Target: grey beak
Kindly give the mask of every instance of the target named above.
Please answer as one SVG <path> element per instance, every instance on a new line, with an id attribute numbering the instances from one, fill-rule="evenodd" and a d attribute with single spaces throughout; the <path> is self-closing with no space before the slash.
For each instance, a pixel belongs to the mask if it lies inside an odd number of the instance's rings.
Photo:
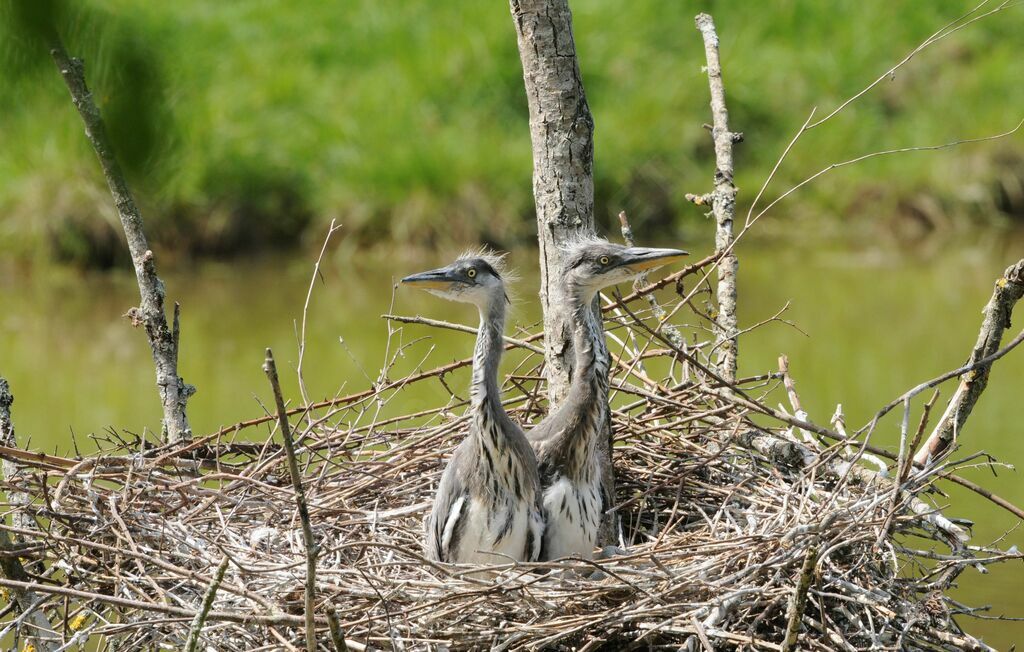
<path id="1" fill-rule="evenodd" d="M 689 253 L 680 249 L 631 247 L 624 252 L 621 265 L 637 271 L 647 271 L 677 261 Z"/>
<path id="2" fill-rule="evenodd" d="M 425 289 L 447 289 L 454 280 L 449 269 L 446 267 L 411 275 L 401 279 L 402 283 Z"/>

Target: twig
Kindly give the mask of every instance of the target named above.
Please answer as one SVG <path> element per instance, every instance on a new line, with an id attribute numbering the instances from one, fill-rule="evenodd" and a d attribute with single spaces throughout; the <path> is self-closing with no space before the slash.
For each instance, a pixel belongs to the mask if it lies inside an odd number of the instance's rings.
<path id="1" fill-rule="evenodd" d="M 808 590 L 814 575 L 814 569 L 817 561 L 818 549 L 817 545 L 811 545 L 806 552 L 798 581 L 788 605 L 787 612 L 787 623 L 782 645 L 783 652 L 791 652 L 795 650 L 800 630 L 800 623 L 806 606 Z"/>
<path id="2" fill-rule="evenodd" d="M 1009 130 L 988 136 L 961 139 L 935 145 L 913 146 L 875 151 L 828 165 L 802 180 L 778 196 L 751 218 L 749 215 L 741 236 L 745 232 L 764 215 L 776 205 L 801 188 L 833 170 L 865 161 L 873 158 L 905 153 L 943 150 L 968 144 L 973 144 L 1002 139 L 1014 134 L 1024 125 L 1024 120 Z"/>
<path id="3" fill-rule="evenodd" d="M 128 314 L 134 326 L 144 325 L 156 368 L 156 380 L 163 411 L 163 428 L 165 441 L 178 442 L 191 439 L 191 432 L 186 414 L 186 403 L 195 390 L 194 386 L 186 384 L 178 374 L 178 357 L 180 334 L 177 317 L 178 309 L 176 304 L 173 330 L 169 327 L 165 312 L 165 293 L 164 284 L 157 275 L 154 256 L 145 236 L 141 215 L 109 141 L 103 120 L 85 80 L 83 62 L 68 55 L 55 29 L 51 35 L 51 55 L 71 95 L 72 100 L 84 124 L 86 135 L 98 157 L 113 198 L 127 241 L 140 293 L 140 307 L 130 309 Z"/>
<path id="4" fill-rule="evenodd" d="M 332 218 L 328 231 L 317 259 L 312 273 L 303 308 L 296 371 L 300 392 L 304 403 L 309 405 L 310 401 L 306 387 L 303 372 L 303 364 L 306 347 L 306 329 L 308 313 L 316 280 L 321 275 L 320 270 L 321 264 L 331 237 L 335 231 L 342 227 L 334 225 L 336 221 Z"/>
<path id="5" fill-rule="evenodd" d="M 956 369 L 950 371 L 918 385 L 883 407 L 877 412 L 870 422 L 858 430 L 854 435 L 859 435 L 865 432 L 871 433 L 879 420 L 896 406 L 924 391 L 932 388 L 952 378 L 963 375 L 985 366 L 990 365 L 1020 345 L 1024 340 L 1024 329 L 1018 335 L 1005 346 L 994 353 L 977 361 L 968 363 Z"/>
<path id="6" fill-rule="evenodd" d="M 729 131 L 728 118 L 718 47 L 719 43 L 712 16 L 702 13 L 695 18 L 697 28 L 702 34 L 707 62 L 707 74 L 710 88 L 713 123 L 712 136 L 715 148 L 716 166 L 714 178 L 714 191 L 708 196 L 716 223 L 716 253 L 724 253 L 718 263 L 718 313 L 715 320 L 716 330 L 716 346 L 720 346 L 716 366 L 720 374 L 730 382 L 736 378 L 738 348 L 736 306 L 736 279 L 738 262 L 735 254 L 732 250 L 734 213 L 737 190 L 733 183 L 733 145 L 741 136 Z"/>
<path id="7" fill-rule="evenodd" d="M 1004 0 L 997 7 L 962 24 L 958 24 L 975 13 L 991 0 L 983 0 L 980 4 L 934 33 L 917 46 L 898 63 L 890 68 L 860 91 L 846 100 L 830 113 L 807 127 L 808 131 L 819 126 L 839 113 L 852 103 L 867 93 L 884 80 L 893 78 L 894 73 L 919 53 L 931 45 L 979 20 L 996 13 L 1006 8 L 1011 4 L 1011 0 Z"/>
<path id="8" fill-rule="evenodd" d="M 348 648 L 345 638 L 344 633 L 339 621 L 336 610 L 332 604 L 328 602 L 325 606 L 325 610 L 327 615 L 330 636 L 335 652 L 347 652 Z"/>
<path id="9" fill-rule="evenodd" d="M 26 590 L 55 595 L 67 596 L 130 609 L 137 609 L 192 619 L 197 615 L 195 611 L 185 608 L 153 602 L 143 602 L 107 594 L 79 590 L 61 586 L 0 578 L 0 586 L 16 590 Z M 250 611 L 210 611 L 207 617 L 207 621 L 221 621 L 245 624 L 256 623 L 271 626 L 275 625 L 296 626 L 304 623 L 304 619 L 284 613 L 277 613 L 266 615 L 254 614 Z"/>
<path id="10" fill-rule="evenodd" d="M 975 483 L 955 474 L 944 472 L 939 474 L 939 477 L 947 479 L 968 489 L 980 495 L 1013 514 L 1019 518 L 1024 520 L 1024 510 L 1003 498 L 980 486 Z"/>
<path id="11" fill-rule="evenodd" d="M 318 548 L 312 529 L 296 455 L 283 397 L 279 383 L 276 366 L 271 349 L 267 348 L 263 368 L 271 384 L 276 404 L 279 425 L 284 445 L 296 503 L 302 527 L 302 533 L 306 551 L 306 576 L 304 605 L 305 609 L 305 629 L 307 652 L 316 652 L 314 604 L 316 565 Z"/>
<path id="12" fill-rule="evenodd" d="M 185 652 L 196 652 L 199 642 L 201 632 L 210 611 L 216 595 L 229 564 L 230 558 L 225 556 L 219 565 L 213 580 L 204 596 L 200 610 L 195 617 L 190 628 L 188 637 L 185 648 Z"/>
<path id="13" fill-rule="evenodd" d="M 957 389 L 929 437 L 914 457 L 914 463 L 923 466 L 940 458 L 955 440 L 986 386 L 991 368 L 991 363 L 977 367 L 963 376 Z M 984 317 L 977 341 L 972 351 L 968 365 L 996 354 L 999 349 L 1004 330 L 1009 327 L 1013 307 L 1024 294 L 1024 259 L 1006 269 L 1003 275 L 996 281 L 993 293 L 983 312 Z"/>
<path id="14" fill-rule="evenodd" d="M 461 332 L 472 334 L 476 334 L 478 329 L 467 325 L 432 319 L 419 316 L 405 316 L 389 314 L 382 314 L 381 318 L 402 323 L 419 324 Z M 528 350 L 534 353 L 544 355 L 544 350 L 524 340 L 506 336 L 503 336 L 503 341 L 510 345 Z"/>
<path id="15" fill-rule="evenodd" d="M 687 346 L 684 338 L 675 325 L 667 322 L 667 313 L 650 291 L 644 294 L 651 309 L 669 340 L 681 349 L 686 350 Z M 625 243 L 631 247 L 635 245 L 631 227 L 625 211 L 620 211 L 618 217 L 620 222 L 621 232 Z M 642 273 L 635 281 L 633 287 L 636 292 L 648 284 L 647 273 Z"/>

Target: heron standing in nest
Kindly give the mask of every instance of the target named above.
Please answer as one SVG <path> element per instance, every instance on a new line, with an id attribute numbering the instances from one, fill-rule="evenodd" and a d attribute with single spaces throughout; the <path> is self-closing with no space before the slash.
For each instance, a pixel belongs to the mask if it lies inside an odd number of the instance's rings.
<path id="1" fill-rule="evenodd" d="M 567 246 L 561 289 L 572 310 L 574 325 L 572 336 L 574 360 L 571 384 L 567 395 L 560 405 L 527 434 L 537 455 L 546 520 L 541 559 L 550 560 L 571 556 L 592 559 L 602 516 L 611 503 L 611 497 L 604 495 L 597 445 L 608 416 L 608 387 L 609 359 L 602 328 L 593 309 L 594 298 L 602 288 L 633 279 L 642 273 L 672 262 L 687 254 L 683 250 L 628 247 L 589 237 Z"/>
<path id="2" fill-rule="evenodd" d="M 544 526 L 536 458 L 521 428 L 511 421 L 502 406 L 497 375 L 503 348 L 503 332 L 508 299 L 501 273 L 504 269 L 502 258 L 486 253 L 463 255 L 449 266 L 403 278 L 403 284 L 421 288 L 446 299 L 475 304 L 481 317 L 473 359 L 469 435 L 456 449 L 443 474 L 426 526 L 425 555 L 432 560 L 454 563 L 499 563 L 509 558 L 519 561 L 536 561 L 539 557 Z"/>

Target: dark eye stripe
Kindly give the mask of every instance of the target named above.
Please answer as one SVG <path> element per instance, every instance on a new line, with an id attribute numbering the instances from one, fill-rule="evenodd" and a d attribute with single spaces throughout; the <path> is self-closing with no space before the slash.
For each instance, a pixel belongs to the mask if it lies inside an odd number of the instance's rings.
<path id="1" fill-rule="evenodd" d="M 501 277 L 492 266 L 485 261 L 480 261 L 479 266 L 486 271 L 495 277 L 500 279 Z"/>

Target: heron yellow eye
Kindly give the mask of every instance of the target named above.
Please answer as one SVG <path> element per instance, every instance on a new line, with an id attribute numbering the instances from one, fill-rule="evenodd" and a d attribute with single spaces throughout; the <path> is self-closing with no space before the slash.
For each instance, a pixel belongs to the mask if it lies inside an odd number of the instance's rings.
<path id="1" fill-rule="evenodd" d="M 475 278 L 477 274 L 477 272 L 474 268 L 470 268 L 467 272 L 467 276 L 470 278 Z"/>
<path id="2" fill-rule="evenodd" d="M 607 256 L 601 256 L 599 259 L 600 264 L 603 265 L 608 265 L 610 261 L 609 257 Z"/>

